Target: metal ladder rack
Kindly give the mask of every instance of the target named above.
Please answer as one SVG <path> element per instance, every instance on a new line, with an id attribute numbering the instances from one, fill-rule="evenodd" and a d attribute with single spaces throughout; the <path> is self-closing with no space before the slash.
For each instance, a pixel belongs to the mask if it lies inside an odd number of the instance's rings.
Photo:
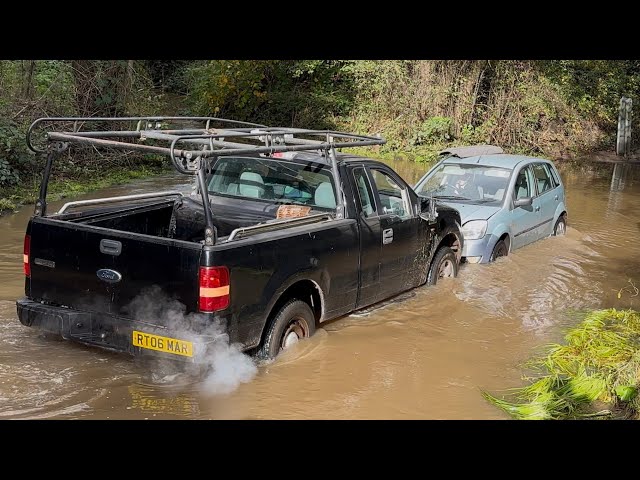
<path id="1" fill-rule="evenodd" d="M 112 148 L 149 153 L 161 154 L 169 157 L 177 171 L 184 174 L 197 175 L 199 188 L 203 201 L 207 226 L 205 233 L 206 245 L 215 244 L 216 235 L 205 181 L 208 159 L 224 156 L 254 154 L 272 155 L 279 152 L 314 151 L 329 158 L 336 187 L 341 190 L 341 180 L 337 163 L 336 148 L 378 145 L 387 143 L 382 137 L 355 134 L 330 130 L 318 130 L 282 127 L 271 127 L 259 124 L 214 117 L 151 117 L 115 117 L 105 118 L 83 117 L 44 117 L 33 122 L 27 132 L 26 144 L 34 153 L 48 154 L 39 197 L 35 209 L 35 215 L 46 215 L 46 190 L 54 157 L 72 145 Z M 336 201 L 336 218 L 344 217 L 344 200 L 339 190 Z M 44 144 L 34 145 L 34 132 L 45 130 Z"/>

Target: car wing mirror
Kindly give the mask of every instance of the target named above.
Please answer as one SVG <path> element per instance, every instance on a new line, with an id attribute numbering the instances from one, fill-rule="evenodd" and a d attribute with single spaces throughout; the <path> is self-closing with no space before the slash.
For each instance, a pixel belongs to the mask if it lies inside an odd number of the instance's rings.
<path id="1" fill-rule="evenodd" d="M 531 197 L 525 197 L 514 200 L 514 208 L 520 207 L 531 206 L 533 198 Z"/>

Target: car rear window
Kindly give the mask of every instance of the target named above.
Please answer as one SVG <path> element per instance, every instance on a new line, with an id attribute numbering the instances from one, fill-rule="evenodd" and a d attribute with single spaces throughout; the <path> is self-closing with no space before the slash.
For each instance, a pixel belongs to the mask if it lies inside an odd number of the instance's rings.
<path id="1" fill-rule="evenodd" d="M 336 207 L 334 181 L 330 170 L 324 165 L 310 162 L 298 163 L 280 159 L 249 157 L 222 157 L 215 164 L 208 183 L 208 189 L 211 194 L 225 195 L 239 197 L 266 200 L 277 203 L 300 204 L 316 207 L 332 209 Z"/>

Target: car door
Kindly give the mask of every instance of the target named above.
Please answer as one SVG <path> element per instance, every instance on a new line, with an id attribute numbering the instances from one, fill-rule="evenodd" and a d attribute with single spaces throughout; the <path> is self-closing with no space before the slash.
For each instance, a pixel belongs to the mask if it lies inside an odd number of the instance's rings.
<path id="1" fill-rule="evenodd" d="M 359 215 L 358 222 L 360 234 L 360 269 L 359 282 L 360 288 L 356 308 L 362 308 L 377 301 L 380 291 L 380 273 L 382 242 L 382 235 L 381 224 L 373 191 L 369 178 L 364 166 L 354 168 L 352 172 L 359 209 Z"/>
<path id="2" fill-rule="evenodd" d="M 509 224 L 512 235 L 512 250 L 519 248 L 536 240 L 536 228 L 538 227 L 540 215 L 540 209 L 536 195 L 534 177 L 529 164 L 520 169 L 516 175 L 516 179 L 511 192 L 511 199 L 509 219 Z M 532 204 L 530 205 L 515 207 L 513 202 L 517 199 L 532 198 Z"/>
<path id="3" fill-rule="evenodd" d="M 540 216 L 536 230 L 536 239 L 548 237 L 552 234 L 554 226 L 553 221 L 556 210 L 560 200 L 559 186 L 555 181 L 546 163 L 540 162 L 532 164 L 532 170 L 536 184 L 537 198 L 537 204 Z"/>
<path id="4" fill-rule="evenodd" d="M 373 166 L 368 168 L 379 216 L 382 233 L 380 282 L 379 299 L 386 298 L 417 285 L 417 276 L 414 271 L 417 256 L 420 252 L 420 224 L 421 220 L 412 205 L 407 185 L 391 170 L 382 166 Z"/>

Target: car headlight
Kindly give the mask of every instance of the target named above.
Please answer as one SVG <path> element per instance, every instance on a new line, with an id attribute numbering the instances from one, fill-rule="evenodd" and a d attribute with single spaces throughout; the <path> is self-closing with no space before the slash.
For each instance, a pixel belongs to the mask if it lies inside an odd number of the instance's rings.
<path id="1" fill-rule="evenodd" d="M 482 238 L 486 233 L 488 221 L 484 220 L 474 220 L 468 222 L 463 225 L 461 230 L 463 235 L 464 239 L 469 240 L 473 240 Z"/>

